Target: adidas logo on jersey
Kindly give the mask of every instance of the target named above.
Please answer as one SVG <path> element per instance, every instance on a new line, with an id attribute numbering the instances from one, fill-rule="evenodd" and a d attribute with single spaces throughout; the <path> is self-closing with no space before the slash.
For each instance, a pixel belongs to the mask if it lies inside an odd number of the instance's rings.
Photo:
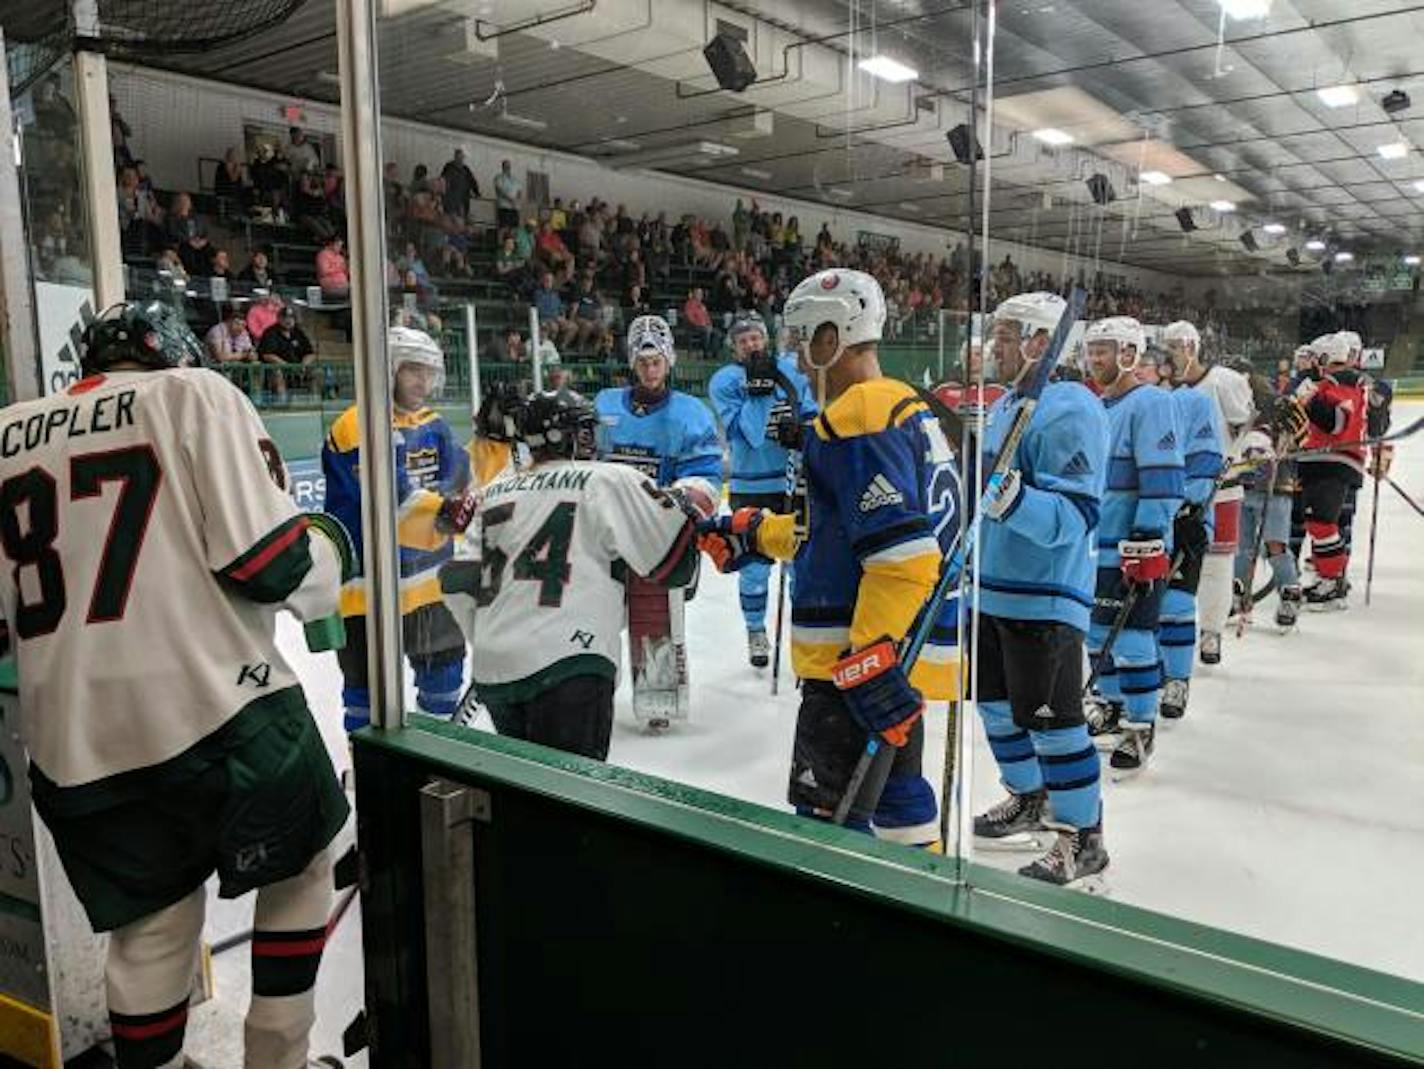
<path id="1" fill-rule="evenodd" d="M 1063 470 L 1063 475 L 1084 475 L 1091 474 L 1092 468 L 1088 459 L 1082 451 L 1077 451 L 1068 461 Z"/>
<path id="2" fill-rule="evenodd" d="M 1203 424 L 1196 433 L 1195 437 L 1198 439 L 1216 439 L 1216 430 L 1209 424 Z"/>
<path id="3" fill-rule="evenodd" d="M 864 514 L 889 505 L 902 505 L 905 499 L 884 474 L 880 473 L 875 476 L 862 494 L 859 504 L 859 510 Z"/>
<path id="4" fill-rule="evenodd" d="M 1157 443 L 1157 449 L 1164 451 L 1173 450 L 1176 446 L 1176 440 L 1174 431 L 1168 431 Z"/>

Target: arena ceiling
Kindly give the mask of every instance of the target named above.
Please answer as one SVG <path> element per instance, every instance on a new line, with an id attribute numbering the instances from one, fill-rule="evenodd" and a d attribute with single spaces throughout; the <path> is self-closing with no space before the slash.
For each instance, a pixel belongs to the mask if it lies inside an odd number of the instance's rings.
<path id="1" fill-rule="evenodd" d="M 1006 0 L 998 4 L 991 143 L 991 236 L 1181 273 L 1315 272 L 1337 250 L 1392 256 L 1424 246 L 1424 67 L 1415 43 L 1424 37 L 1424 4 L 1397 0 Z M 970 116 L 972 15 L 968 0 L 743 0 L 384 0 L 379 44 L 384 113 L 598 158 L 611 167 L 659 169 L 924 224 L 967 227 L 969 168 L 955 161 L 945 134 Z M 165 67 L 326 101 L 337 97 L 334 3 L 309 0 L 280 30 L 203 54 L 169 57 Z M 700 50 L 720 24 L 743 33 L 759 79 L 743 94 L 717 90 Z M 898 86 L 857 71 L 855 63 L 874 54 L 894 57 L 918 73 Z M 1105 174 L 1117 195 L 1106 207 L 1093 204 L 1085 180 Z M 1032 134 L 1045 126 L 1063 130 L 1073 143 L 1052 149 Z M 1265 17 L 1225 17 L 1223 4 L 1267 5 Z M 1332 108 L 1317 90 L 1351 86 L 1354 100 Z M 1410 107 L 1386 112 L 1384 99 L 1397 90 L 1411 97 Z M 1189 207 L 1198 230 L 1184 234 L 1176 212 Z M 1160 171 L 1173 181 L 1156 186 L 1140 180 L 1142 171 Z M 1382 145 L 1398 145 L 1396 159 L 1380 155 Z M 1286 250 L 1299 250 L 1299 267 L 1287 264 Z M 1214 210 L 1211 201 L 1228 201 L 1235 211 Z"/>

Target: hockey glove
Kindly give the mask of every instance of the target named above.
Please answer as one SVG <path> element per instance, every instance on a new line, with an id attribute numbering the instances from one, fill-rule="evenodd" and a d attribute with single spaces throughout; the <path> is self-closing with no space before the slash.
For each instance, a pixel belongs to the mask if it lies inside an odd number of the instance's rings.
<path id="1" fill-rule="evenodd" d="M 923 697 L 911 684 L 899 661 L 895 646 L 888 638 L 882 638 L 869 646 L 843 656 L 834 666 L 833 679 L 855 721 L 870 734 L 877 734 L 889 744 L 898 748 L 907 745 L 914 724 L 923 713 Z"/>
<path id="2" fill-rule="evenodd" d="M 762 351 L 750 354 L 745 365 L 747 394 L 753 397 L 769 396 L 775 391 L 777 367 L 775 356 Z"/>
<path id="3" fill-rule="evenodd" d="M 997 483 L 988 488 L 990 492 L 984 506 L 985 515 L 991 520 L 1002 521 L 1016 508 L 1023 493 L 1023 488 L 1021 472 L 1017 469 L 1007 470 Z"/>
<path id="4" fill-rule="evenodd" d="M 1173 539 L 1175 546 L 1183 553 L 1184 559 L 1203 560 L 1211 545 L 1205 521 L 1205 511 L 1202 505 L 1190 504 L 1183 507 L 1174 518 Z"/>
<path id="5" fill-rule="evenodd" d="M 1150 586 L 1157 581 L 1167 579 L 1172 564 L 1165 550 L 1165 544 L 1162 537 L 1135 531 L 1130 538 L 1119 542 L 1118 547 L 1121 560 L 1120 567 L 1125 581 L 1132 585 Z"/>
<path id="6" fill-rule="evenodd" d="M 1278 442 L 1283 436 L 1296 443 L 1303 442 L 1307 434 L 1308 420 L 1302 404 L 1294 398 L 1286 397 L 1278 400 L 1273 413 L 1273 426 L 1274 436 Z"/>
<path id="7" fill-rule="evenodd" d="M 1386 443 L 1374 446 L 1372 461 L 1371 474 L 1377 478 L 1386 478 L 1390 472 L 1395 448 L 1393 444 Z"/>
<path id="8" fill-rule="evenodd" d="M 778 400 L 770 410 L 765 435 L 784 448 L 793 451 L 800 451 L 803 447 L 806 427 L 799 419 L 791 403 L 785 400 Z"/>
<path id="9" fill-rule="evenodd" d="M 310 512 L 304 514 L 308 530 L 317 532 L 328 539 L 336 553 L 340 568 L 341 582 L 345 583 L 356 575 L 357 561 L 352 538 L 342 522 L 333 515 L 323 512 Z"/>
<path id="10" fill-rule="evenodd" d="M 462 495 L 445 497 L 436 513 L 435 526 L 437 532 L 447 535 L 461 534 L 470 526 L 481 499 L 479 492 L 473 489 Z"/>
<path id="11" fill-rule="evenodd" d="M 514 442 L 518 437 L 518 426 L 525 399 L 518 385 L 513 382 L 504 381 L 491 384 L 485 391 L 474 424 L 475 434 L 493 441 Z"/>
<path id="12" fill-rule="evenodd" d="M 717 516 L 698 525 L 698 545 L 713 561 L 719 572 L 726 573 L 736 571 L 753 562 L 769 563 L 770 559 L 757 550 L 756 534 L 765 514 L 764 510 L 745 506 L 729 514 Z"/>

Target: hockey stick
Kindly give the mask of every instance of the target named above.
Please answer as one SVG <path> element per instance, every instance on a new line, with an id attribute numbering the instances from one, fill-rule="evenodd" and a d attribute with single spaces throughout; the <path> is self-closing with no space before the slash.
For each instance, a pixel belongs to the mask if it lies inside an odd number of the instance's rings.
<path id="1" fill-rule="evenodd" d="M 1081 313 L 1085 298 L 1076 292 L 1074 299 L 1067 305 L 1046 349 L 1034 366 L 1028 381 L 1020 392 L 1023 400 L 1006 435 L 967 529 L 961 526 L 943 560 L 938 580 L 909 634 L 902 640 L 899 659 L 906 676 L 910 674 L 932 632 L 940 611 L 952 588 L 957 587 L 966 562 L 974 548 L 985 505 L 992 500 L 1015 460 L 1018 446 L 1030 423 L 1050 374 L 1056 365 L 1073 325 Z M 844 823 L 874 763 L 893 759 L 894 748 L 886 745 L 877 733 L 871 733 L 864 750 L 833 813 L 833 823 L 840 825 Z M 868 808 L 874 810 L 877 799 Z"/>
<path id="2" fill-rule="evenodd" d="M 1254 580 L 1258 559 L 1265 541 L 1265 533 L 1270 506 L 1280 462 L 1279 455 L 1288 439 L 1286 431 L 1281 431 L 1277 436 L 1267 467 L 1262 503 L 1256 529 L 1252 535 L 1252 548 L 1244 589 L 1240 597 L 1242 604 L 1237 608 L 1236 635 L 1238 639 L 1243 637 L 1250 614 L 1249 610 L 1257 601 L 1253 598 L 1247 603 L 1247 594 L 1254 590 Z"/>
<path id="3" fill-rule="evenodd" d="M 785 507 L 793 516 L 793 537 L 798 546 L 808 536 L 805 503 L 805 478 L 800 450 L 787 449 L 787 484 L 785 496 Z M 771 678 L 771 695 L 778 695 L 783 637 L 785 601 L 790 563 L 782 560 L 779 565 L 777 605 Z M 800 423 L 800 391 L 780 369 L 775 366 L 771 377 L 783 391 L 796 419 Z"/>
<path id="4" fill-rule="evenodd" d="M 1363 448 L 1391 443 L 1410 436 L 1424 428 L 1423 416 L 1400 430 L 1379 436 L 1364 438 L 1358 441 L 1289 451 L 1280 455 L 1277 461 L 1291 461 L 1306 457 L 1338 452 L 1342 447 Z M 1237 476 L 1265 464 L 1269 460 L 1258 458 L 1250 461 L 1242 460 L 1235 461 L 1226 468 L 1223 474 L 1227 477 L 1223 485 L 1232 485 L 1232 480 Z"/>
<path id="5" fill-rule="evenodd" d="M 1109 661 L 1113 647 L 1123 630 L 1143 590 L 1142 585 L 1134 583 L 1129 588 L 1105 638 L 1103 646 L 1094 660 L 1089 676 L 1082 690 L 1082 697 L 1088 697 Z M 1179 547 L 1172 559 L 1167 581 L 1168 585 L 1177 576 L 1186 559 L 1186 551 Z"/>
<path id="6" fill-rule="evenodd" d="M 1424 517 L 1424 508 L 1411 497 L 1392 477 L 1387 474 L 1383 474 L 1382 477 L 1385 482 L 1393 488 L 1414 511 Z"/>
<path id="7" fill-rule="evenodd" d="M 1374 480 L 1373 487 L 1365 595 L 1365 607 L 1371 604 L 1372 585 L 1376 554 L 1377 524 L 1382 473 L 1380 469 L 1381 459 L 1377 450 L 1373 457 Z"/>

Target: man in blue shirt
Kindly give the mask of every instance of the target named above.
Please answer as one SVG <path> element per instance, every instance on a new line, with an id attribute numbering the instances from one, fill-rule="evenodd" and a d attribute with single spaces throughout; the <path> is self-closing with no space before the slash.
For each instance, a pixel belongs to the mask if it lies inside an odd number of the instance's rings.
<path id="1" fill-rule="evenodd" d="M 553 342 L 556 347 L 567 345 L 577 336 L 578 326 L 567 318 L 565 304 L 559 293 L 554 287 L 552 274 L 546 271 L 540 275 L 540 283 L 533 293 L 532 301 L 538 312 L 541 336 Z"/>

